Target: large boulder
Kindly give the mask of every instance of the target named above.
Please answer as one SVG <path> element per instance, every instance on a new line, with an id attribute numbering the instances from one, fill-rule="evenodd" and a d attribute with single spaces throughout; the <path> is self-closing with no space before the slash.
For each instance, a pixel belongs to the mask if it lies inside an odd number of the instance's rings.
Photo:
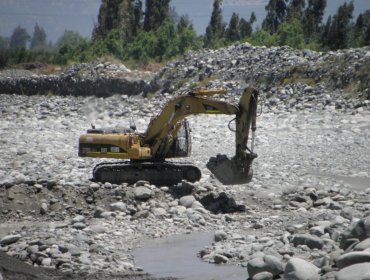
<path id="1" fill-rule="evenodd" d="M 252 277 L 257 274 L 263 272 L 270 272 L 273 276 L 274 277 L 278 275 L 284 271 L 283 265 L 281 261 L 276 257 L 271 255 L 263 255 L 265 256 L 255 258 L 249 261 L 247 265 L 247 268 L 249 277 Z"/>
<path id="2" fill-rule="evenodd" d="M 370 280 L 370 262 L 365 262 L 367 263 L 361 263 L 348 266 L 338 271 L 335 276 L 335 280 Z"/>
<path id="3" fill-rule="evenodd" d="M 284 275 L 284 279 L 287 280 L 318 280 L 320 279 L 319 270 L 315 265 L 302 259 L 296 258 L 291 258 L 287 264 L 285 268 Z"/>
<path id="4" fill-rule="evenodd" d="M 311 249 L 316 249 L 314 248 L 321 249 L 324 245 L 324 241 L 321 239 L 319 237 L 308 234 L 297 234 L 293 236 L 292 243 L 295 245 L 293 246 L 302 245 L 306 245 Z"/>
<path id="5" fill-rule="evenodd" d="M 352 252 L 344 254 L 340 256 L 336 259 L 336 264 L 339 269 L 359 263 L 361 263 L 370 262 L 370 251 L 365 251 L 359 252 L 355 251 L 357 252 Z"/>

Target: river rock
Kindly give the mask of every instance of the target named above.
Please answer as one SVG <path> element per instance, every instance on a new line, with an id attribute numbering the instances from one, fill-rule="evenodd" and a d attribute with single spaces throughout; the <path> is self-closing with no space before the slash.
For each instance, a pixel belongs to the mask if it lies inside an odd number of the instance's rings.
<path id="1" fill-rule="evenodd" d="M 181 205 L 187 208 L 190 208 L 192 205 L 196 200 L 194 196 L 190 195 L 189 196 L 185 196 L 181 197 L 179 201 L 180 205 Z"/>
<path id="2" fill-rule="evenodd" d="M 50 258 L 43 258 L 41 262 L 41 265 L 45 267 L 50 267 L 52 263 L 52 259 Z"/>
<path id="3" fill-rule="evenodd" d="M 167 211 L 163 208 L 159 207 L 154 208 L 152 210 L 152 214 L 153 212 L 154 216 L 159 217 L 163 217 L 167 215 Z"/>
<path id="4" fill-rule="evenodd" d="M 370 251 L 366 252 L 367 251 L 362 251 L 360 252 L 351 252 L 344 254 L 340 256 L 336 259 L 336 264 L 339 269 L 359 263 L 361 263 L 370 262 Z"/>
<path id="5" fill-rule="evenodd" d="M 320 249 L 323 247 L 324 243 L 325 242 L 321 239 L 315 236 L 308 234 L 297 234 L 293 236 L 292 243 L 295 245 L 293 246 L 302 245 L 307 245 L 310 249 L 314 249 L 315 248 Z"/>
<path id="6" fill-rule="evenodd" d="M 311 227 L 309 231 L 310 233 L 311 234 L 316 236 L 319 237 L 325 234 L 325 227 L 323 226 L 314 226 L 316 227 Z"/>
<path id="7" fill-rule="evenodd" d="M 81 264 L 87 265 L 91 265 L 91 263 L 90 254 L 84 253 L 80 255 L 78 259 Z"/>
<path id="8" fill-rule="evenodd" d="M 228 239 L 227 238 L 227 235 L 225 231 L 221 230 L 217 230 L 214 235 L 214 241 L 217 242 L 224 240 Z"/>
<path id="9" fill-rule="evenodd" d="M 263 272 L 261 272 L 254 275 L 251 279 L 254 280 L 272 280 L 273 278 L 273 274 L 269 272 L 265 271 Z"/>
<path id="10" fill-rule="evenodd" d="M 217 264 L 226 263 L 228 262 L 228 258 L 225 256 L 220 254 L 216 254 L 214 257 L 214 262 Z"/>
<path id="11" fill-rule="evenodd" d="M 320 278 L 319 274 L 319 270 L 316 266 L 311 263 L 299 258 L 291 258 L 288 262 L 285 268 L 284 275 L 284 279 L 289 280 L 319 280 Z"/>
<path id="12" fill-rule="evenodd" d="M 27 253 L 30 254 L 36 254 L 39 250 L 39 246 L 37 245 L 32 245 L 27 248 Z"/>
<path id="13" fill-rule="evenodd" d="M 335 280 L 369 280 L 370 278 L 370 262 L 365 262 L 367 263 L 362 263 L 351 265 L 339 270 L 336 274 L 335 276 Z"/>
<path id="14" fill-rule="evenodd" d="M 149 188 L 142 186 L 138 187 L 137 186 L 134 190 L 134 194 L 135 198 L 141 200 L 145 200 L 151 198 L 153 195 L 153 193 Z"/>
<path id="15" fill-rule="evenodd" d="M 85 217 L 82 215 L 79 215 L 75 216 L 72 220 L 72 224 L 79 223 L 83 223 L 85 221 Z"/>
<path id="16" fill-rule="evenodd" d="M 352 220 L 353 219 L 354 211 L 353 209 L 349 207 L 345 207 L 345 209 L 344 207 L 340 213 L 341 216 L 349 220 Z"/>
<path id="17" fill-rule="evenodd" d="M 127 208 L 126 209 L 126 204 L 124 202 L 120 201 L 118 202 L 117 202 L 110 204 L 110 208 L 112 212 L 113 211 L 125 212 Z"/>
<path id="18" fill-rule="evenodd" d="M 353 250 L 358 251 L 362 251 L 367 249 L 370 248 L 370 238 L 368 238 L 364 240 L 354 246 Z"/>
<path id="19" fill-rule="evenodd" d="M 94 212 L 94 218 L 101 218 L 108 219 L 114 216 L 115 215 L 114 212 L 106 211 L 104 209 L 100 208 L 96 208 L 96 210 Z"/>
<path id="20" fill-rule="evenodd" d="M 82 229 L 86 228 L 86 224 L 82 222 L 77 222 L 73 224 L 72 227 L 73 228 L 81 230 Z"/>
<path id="21" fill-rule="evenodd" d="M 248 275 L 251 277 L 258 273 L 267 271 L 271 273 L 274 277 L 278 275 L 284 271 L 282 262 L 276 257 L 271 255 L 265 255 L 262 257 L 258 257 L 250 260 L 247 265 Z"/>
<path id="22" fill-rule="evenodd" d="M 4 237 L 0 240 L 0 245 L 3 246 L 11 244 L 17 242 L 21 237 L 21 235 L 20 234 L 16 234 L 14 235 L 8 235 Z"/>
<path id="23" fill-rule="evenodd" d="M 48 205 L 46 203 L 42 203 L 40 207 L 40 213 L 44 215 L 48 212 Z"/>
<path id="24" fill-rule="evenodd" d="M 91 232 L 98 233 L 106 233 L 108 229 L 107 226 L 96 224 L 98 225 L 91 225 L 85 230 L 93 231 Z"/>

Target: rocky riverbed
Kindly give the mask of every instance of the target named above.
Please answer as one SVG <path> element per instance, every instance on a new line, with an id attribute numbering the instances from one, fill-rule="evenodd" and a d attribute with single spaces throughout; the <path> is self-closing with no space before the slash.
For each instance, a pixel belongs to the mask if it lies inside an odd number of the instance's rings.
<path id="1" fill-rule="evenodd" d="M 219 153 L 232 155 L 234 151 L 234 134 L 226 128 L 231 116 L 194 116 L 189 119 L 192 130 L 193 152 L 188 160 L 199 166 L 203 174 L 201 181 L 194 184 L 184 182 L 174 186 L 155 186 L 142 181 L 132 185 L 99 184 L 90 181 L 92 167 L 100 160 L 77 157 L 78 136 L 93 125 L 127 127 L 130 116 L 134 118 L 139 131 L 144 131 L 149 121 L 172 96 L 163 90 L 149 95 L 115 95 L 105 98 L 93 96 L 77 96 L 0 94 L 0 150 L 2 157 L 0 164 L 0 265 L 0 279 L 33 279 L 32 273 L 37 273 L 40 280 L 50 276 L 81 279 L 140 279 L 149 278 L 133 257 L 132 251 L 147 240 L 185 233 L 214 232 L 214 244 L 198 248 L 198 257 L 204 261 L 221 265 L 225 263 L 245 268 L 245 279 L 350 279 L 368 279 L 370 271 L 370 155 L 368 146 L 370 134 L 370 104 L 365 91 L 355 94 L 342 88 L 335 89 L 329 80 L 312 83 L 302 78 L 294 81 L 269 86 L 261 84 L 261 103 L 257 126 L 256 150 L 258 157 L 254 163 L 254 178 L 248 185 L 222 186 L 205 168 L 208 158 Z M 246 81 L 225 75 L 207 80 L 207 86 L 228 88 L 228 94 L 220 98 L 233 102 L 237 101 Z M 190 66 L 194 61 L 185 59 L 181 62 L 170 64 L 156 76 L 157 83 L 161 84 L 167 72 L 180 73 L 186 63 Z M 24 275 L 10 269 L 8 257 L 42 270 L 25 269 Z M 194 82 L 179 76 L 172 81 L 180 87 L 172 94 L 179 94 Z M 346 62 L 351 65 L 368 54 L 362 49 L 351 51 L 357 54 L 357 59 Z M 313 57 L 325 55 L 314 53 Z"/>

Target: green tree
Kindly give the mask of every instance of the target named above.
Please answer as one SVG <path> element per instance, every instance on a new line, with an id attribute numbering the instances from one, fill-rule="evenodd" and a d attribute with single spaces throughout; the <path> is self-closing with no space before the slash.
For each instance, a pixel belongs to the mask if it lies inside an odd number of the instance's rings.
<path id="1" fill-rule="evenodd" d="M 65 30 L 63 34 L 57 41 L 56 45 L 57 49 L 59 49 L 64 46 L 69 46 L 73 49 L 77 48 L 77 47 L 86 42 L 86 39 L 81 36 L 77 31 Z"/>
<path id="2" fill-rule="evenodd" d="M 185 29 L 190 27 L 193 28 L 193 27 L 190 21 L 188 16 L 186 15 L 184 15 L 180 17 L 177 24 L 177 28 L 179 32 L 180 32 Z"/>
<path id="3" fill-rule="evenodd" d="M 277 34 L 278 34 L 279 38 L 279 45 L 287 45 L 293 48 L 300 49 L 304 48 L 305 46 L 305 40 L 303 32 L 303 27 L 301 23 L 298 19 L 293 18 L 290 21 L 282 23 Z"/>
<path id="4" fill-rule="evenodd" d="M 98 18 L 98 22 L 93 31 L 93 38 L 96 39 L 100 38 L 104 38 L 113 30 L 118 30 L 121 37 L 124 41 L 128 41 L 132 40 L 134 36 L 137 32 L 140 27 L 140 24 L 142 16 L 142 2 L 138 0 L 103 0 L 99 10 Z"/>
<path id="5" fill-rule="evenodd" d="M 178 42 L 179 46 L 178 47 L 180 54 L 184 54 L 187 51 L 191 49 L 196 50 L 201 48 L 202 46 L 202 41 L 198 37 L 192 25 L 190 25 L 186 28 L 182 28 L 184 29 L 179 30 L 179 35 L 178 33 L 179 38 Z"/>
<path id="6" fill-rule="evenodd" d="M 255 32 L 253 32 L 248 40 L 251 44 L 259 46 L 267 46 L 265 47 L 278 46 L 279 44 L 279 38 L 277 34 L 270 34 L 270 32 L 263 29 L 262 30 L 258 30 Z"/>
<path id="7" fill-rule="evenodd" d="M 252 27 L 254 23 L 257 19 L 255 13 L 253 12 L 252 11 L 249 21 L 247 21 L 243 18 L 240 19 L 239 24 L 239 35 L 240 39 L 244 38 L 249 37 L 251 36 L 253 31 L 253 27 Z"/>
<path id="8" fill-rule="evenodd" d="M 108 33 L 111 30 L 119 27 L 119 20 L 118 16 L 119 6 L 122 1 L 123 0 L 102 0 L 102 2 L 99 11 L 98 18 L 98 22 L 93 31 L 93 38 L 104 38 Z"/>
<path id="9" fill-rule="evenodd" d="M 223 45 L 222 39 L 223 39 L 225 32 L 226 25 L 223 21 L 222 12 L 221 5 L 222 7 L 222 0 L 214 0 L 213 5 L 213 10 L 212 12 L 210 21 L 206 29 L 206 31 L 204 39 L 204 43 L 205 47 L 218 47 L 222 45 Z"/>
<path id="10" fill-rule="evenodd" d="M 288 20 L 293 19 L 301 19 L 303 14 L 303 10 L 305 6 L 305 0 L 290 0 L 289 4 L 287 7 L 287 16 Z"/>
<path id="11" fill-rule="evenodd" d="M 322 41 L 324 45 L 333 50 L 339 49 L 343 49 L 349 46 L 349 42 L 351 27 L 351 22 L 353 10 L 354 9 L 353 2 L 348 3 L 350 4 L 345 3 L 339 7 L 335 15 L 328 21 L 326 26 L 322 35 Z"/>
<path id="12" fill-rule="evenodd" d="M 235 13 L 233 13 L 230 19 L 230 20 L 227 30 L 226 28 L 226 32 L 225 36 L 226 40 L 230 42 L 234 42 L 240 39 L 239 28 L 239 21 L 240 23 L 239 15 Z"/>
<path id="13" fill-rule="evenodd" d="M 245 38 L 251 36 L 253 30 L 252 28 L 251 21 L 247 21 L 243 18 L 241 18 L 239 22 L 239 30 L 240 38 Z"/>
<path id="14" fill-rule="evenodd" d="M 143 17 L 143 8 L 142 1 L 140 0 L 132 0 L 132 12 L 131 23 L 132 35 L 135 36 L 136 36 L 141 29 Z"/>
<path id="15" fill-rule="evenodd" d="M 285 21 L 287 13 L 287 6 L 285 0 L 269 0 L 268 4 L 265 7 L 267 14 L 265 18 L 262 23 L 262 27 L 263 29 L 269 31 L 271 35 L 272 34 L 276 33 L 278 30 L 279 25 L 284 21 Z"/>
<path id="16" fill-rule="evenodd" d="M 27 43 L 30 39 L 30 36 L 24 28 L 20 26 L 17 26 L 14 30 L 10 38 L 10 40 L 9 44 L 11 49 L 26 49 L 27 45 Z"/>
<path id="17" fill-rule="evenodd" d="M 155 30 L 161 26 L 161 24 L 168 20 L 169 20 L 169 6 L 170 0 L 146 0 L 145 14 L 144 21 L 143 30 L 148 31 Z"/>
<path id="18" fill-rule="evenodd" d="M 322 25 L 322 21 L 327 2 L 326 0 L 308 0 L 308 5 L 305 11 L 304 12 L 302 21 L 303 23 L 304 33 L 307 40 L 309 40 L 313 38 L 318 36 L 320 34 Z"/>
<path id="19" fill-rule="evenodd" d="M 356 22 L 353 28 L 353 37 L 354 37 L 351 41 L 353 42 L 352 46 L 355 47 L 370 46 L 370 10 L 368 10 L 358 15 Z"/>
<path id="20" fill-rule="evenodd" d="M 46 39 L 47 37 L 45 30 L 37 24 L 36 24 L 34 28 L 33 36 L 32 36 L 30 44 L 30 50 L 33 51 L 44 51 L 48 49 L 48 44 Z"/>
<path id="21" fill-rule="evenodd" d="M 257 18 L 254 12 L 252 12 L 249 20 L 250 25 L 253 25 L 257 20 Z"/>

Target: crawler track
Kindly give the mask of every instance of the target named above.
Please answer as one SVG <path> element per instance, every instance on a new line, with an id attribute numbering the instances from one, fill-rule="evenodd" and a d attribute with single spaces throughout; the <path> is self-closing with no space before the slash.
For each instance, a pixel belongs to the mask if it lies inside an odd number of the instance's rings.
<path id="1" fill-rule="evenodd" d="M 156 185 L 173 185 L 185 180 L 192 182 L 200 180 L 201 176 L 201 171 L 196 166 L 186 163 L 157 162 L 136 162 L 125 161 L 116 163 L 108 162 L 104 162 L 96 165 L 93 171 L 93 179 L 100 182 L 108 182 L 116 184 L 127 183 L 131 184 L 135 183 L 139 180 L 144 180 Z"/>

